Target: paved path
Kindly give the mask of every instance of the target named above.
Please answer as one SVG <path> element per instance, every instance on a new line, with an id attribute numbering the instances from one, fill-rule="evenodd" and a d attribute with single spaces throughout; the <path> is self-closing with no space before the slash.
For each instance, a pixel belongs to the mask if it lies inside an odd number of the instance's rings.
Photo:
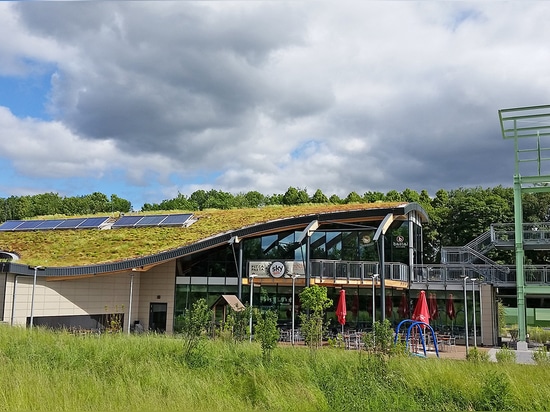
<path id="1" fill-rule="evenodd" d="M 454 347 L 449 350 L 444 351 L 440 351 L 440 358 L 445 359 L 451 359 L 466 360 L 466 350 L 465 346 L 457 345 L 459 346 Z M 536 364 L 532 357 L 533 350 L 522 350 L 518 351 L 514 350 L 513 351 L 516 355 L 516 363 L 527 364 Z M 490 361 L 497 362 L 496 358 L 496 354 L 499 348 L 478 347 L 478 350 L 483 351 L 488 353 Z M 429 352 L 429 356 L 435 356 L 435 352 Z M 473 349 L 471 345 L 469 349 Z"/>
<path id="2" fill-rule="evenodd" d="M 516 363 L 525 364 L 536 364 L 532 357 L 533 351 L 531 350 L 513 350 L 514 353 L 515 351 L 516 357 Z M 497 348 L 491 348 L 489 351 L 489 356 L 491 361 L 497 362 L 496 358 L 496 354 L 499 349 Z"/>

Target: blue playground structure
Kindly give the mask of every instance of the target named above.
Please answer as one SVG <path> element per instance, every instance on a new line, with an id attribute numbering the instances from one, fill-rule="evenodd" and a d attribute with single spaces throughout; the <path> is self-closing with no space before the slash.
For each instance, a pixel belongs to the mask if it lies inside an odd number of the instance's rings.
<path id="1" fill-rule="evenodd" d="M 439 358 L 439 354 L 437 340 L 435 333 L 432 327 L 427 323 L 410 319 L 405 319 L 398 324 L 395 331 L 394 344 L 396 344 L 399 337 L 399 332 L 403 324 L 408 323 L 412 324 L 408 327 L 405 339 L 406 343 L 406 350 L 409 350 L 409 343 L 410 339 L 411 331 L 418 329 L 419 334 L 423 349 L 424 357 L 427 356 L 425 340 L 424 335 L 426 328 L 431 332 L 431 335 L 437 357 Z"/>

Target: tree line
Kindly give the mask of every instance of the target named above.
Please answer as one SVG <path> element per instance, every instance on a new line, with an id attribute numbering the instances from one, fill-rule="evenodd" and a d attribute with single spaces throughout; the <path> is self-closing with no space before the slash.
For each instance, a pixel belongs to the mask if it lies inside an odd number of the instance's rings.
<path id="1" fill-rule="evenodd" d="M 131 202 L 121 198 L 114 194 L 109 197 L 102 193 L 96 192 L 88 195 L 71 197 L 63 197 L 55 193 L 47 193 L 34 195 L 16 196 L 11 196 L 7 198 L 0 198 L 0 221 L 15 220 L 20 220 L 40 216 L 48 216 L 59 215 L 70 216 L 87 215 L 99 213 L 104 213 L 121 212 L 125 213 L 131 211 Z"/>
<path id="2" fill-rule="evenodd" d="M 514 197 L 512 188 L 498 186 L 491 188 L 461 188 L 453 190 L 439 190 L 432 198 L 425 189 L 419 192 L 409 189 L 401 191 L 391 190 L 386 193 L 369 191 L 361 195 L 352 191 L 344 199 L 335 195 L 327 196 L 319 189 L 309 196 L 307 189 L 291 187 L 283 194 L 264 195 L 257 191 L 233 194 L 219 190 L 198 190 L 187 196 L 180 193 L 174 198 L 165 200 L 157 204 L 144 204 L 142 211 L 160 211 L 181 210 L 190 211 L 210 209 L 253 208 L 274 205 L 371 203 L 379 201 L 384 202 L 418 202 L 426 211 L 431 221 L 423 226 L 424 254 L 425 263 L 439 263 L 439 252 L 442 246 L 462 246 L 489 230 L 491 223 L 511 223 L 514 219 Z M 62 197 L 54 193 L 48 193 L 30 196 L 0 198 L 0 220 L 18 220 L 37 216 L 60 215 L 82 215 L 98 213 L 127 212 L 133 210 L 130 202 L 113 194 L 109 198 L 104 194 L 96 192 L 89 195 L 74 197 Z M 524 222 L 546 222 L 550 220 L 550 193 L 523 194 L 522 198 Z M 550 258 L 544 252 L 526 251 L 526 263 L 545 264 L 550 262 Z M 510 262 L 512 252 L 492 251 L 490 257 L 496 261 Z"/>

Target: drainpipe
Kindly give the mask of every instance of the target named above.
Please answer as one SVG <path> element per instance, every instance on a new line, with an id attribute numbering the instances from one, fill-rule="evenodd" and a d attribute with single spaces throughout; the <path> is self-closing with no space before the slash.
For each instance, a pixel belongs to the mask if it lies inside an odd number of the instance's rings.
<path id="1" fill-rule="evenodd" d="M 18 275 L 15 274 L 14 277 L 13 295 L 12 298 L 12 307 L 11 314 L 10 325 L 13 326 L 14 324 L 14 317 L 16 298 L 16 293 L 17 281 Z"/>

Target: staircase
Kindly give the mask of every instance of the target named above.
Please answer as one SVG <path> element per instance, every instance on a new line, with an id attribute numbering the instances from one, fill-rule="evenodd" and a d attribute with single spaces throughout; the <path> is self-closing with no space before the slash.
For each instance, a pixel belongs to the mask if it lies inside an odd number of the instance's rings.
<path id="1" fill-rule="evenodd" d="M 464 246 L 454 247 L 442 247 L 441 252 L 441 263 L 446 264 L 473 265 L 475 271 L 475 263 L 480 261 L 494 269 L 507 274 L 511 269 L 507 266 L 501 265 L 488 258 L 485 254 L 496 246 L 492 240 L 491 231 L 487 231 Z"/>

